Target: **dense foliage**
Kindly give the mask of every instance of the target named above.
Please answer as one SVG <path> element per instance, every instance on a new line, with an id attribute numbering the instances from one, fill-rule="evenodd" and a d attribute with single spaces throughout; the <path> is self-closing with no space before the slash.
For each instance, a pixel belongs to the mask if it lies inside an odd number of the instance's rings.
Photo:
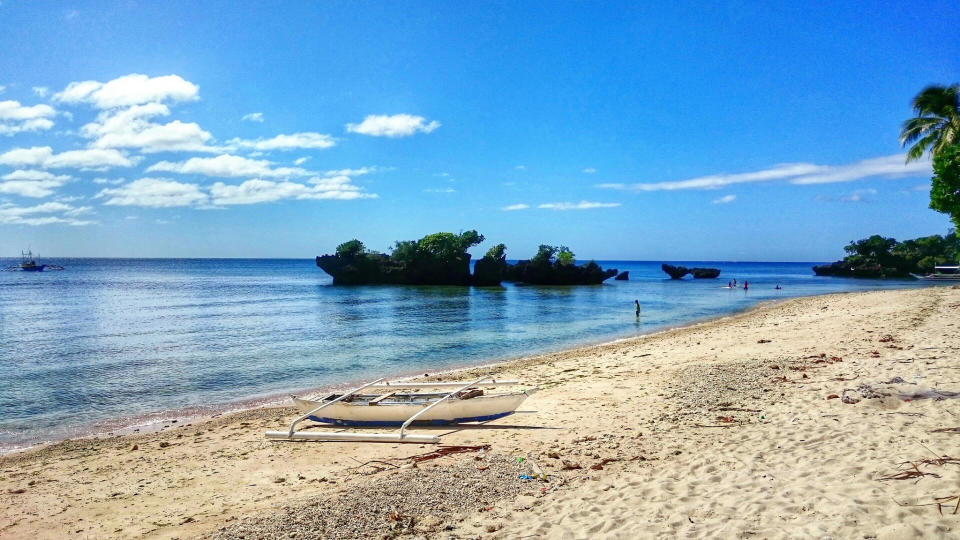
<path id="1" fill-rule="evenodd" d="M 960 229 L 960 144 L 956 144 L 947 148 L 935 156 L 933 162 L 934 175 L 932 181 L 930 196 L 930 208 L 937 211 L 948 214 L 951 218 L 955 228 Z"/>
<path id="2" fill-rule="evenodd" d="M 575 263 L 575 255 L 568 247 L 562 246 L 540 245 L 536 254 L 530 260 L 531 264 L 543 265 L 554 264 L 569 265 Z"/>
<path id="3" fill-rule="evenodd" d="M 945 236 L 935 235 L 899 242 L 894 239 L 876 235 L 850 243 L 844 249 L 848 254 L 845 258 L 830 265 L 815 266 L 814 271 L 820 275 L 832 275 L 862 277 L 906 277 L 912 274 L 923 274 L 932 272 L 935 265 L 954 265 L 960 256 L 960 239 L 954 230 Z"/>
<path id="4" fill-rule="evenodd" d="M 366 249 L 363 243 L 356 239 L 352 239 L 337 246 L 336 251 L 337 256 L 349 258 L 353 258 L 366 253 Z"/>

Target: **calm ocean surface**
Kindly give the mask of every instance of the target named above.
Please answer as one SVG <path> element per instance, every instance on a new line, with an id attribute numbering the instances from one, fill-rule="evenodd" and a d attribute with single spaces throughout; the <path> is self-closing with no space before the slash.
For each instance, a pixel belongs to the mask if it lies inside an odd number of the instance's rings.
<path id="1" fill-rule="evenodd" d="M 0 450 L 109 429 L 164 413 L 215 404 L 234 404 L 287 392 L 388 375 L 429 371 L 508 358 L 639 334 L 737 311 L 764 300 L 845 291 L 922 286 L 919 281 L 880 281 L 814 277 L 810 263 L 679 262 L 688 266 L 714 266 L 723 269 L 719 279 L 670 281 L 655 262 L 599 261 L 604 266 L 630 271 L 630 281 L 609 281 L 601 286 L 547 287 L 505 285 L 501 288 L 332 286 L 330 277 L 308 260 L 61 259 L 42 261 L 65 266 L 64 272 L 0 272 Z M 732 278 L 750 281 L 750 291 L 721 289 Z M 634 317 L 633 301 L 638 298 L 644 311 L 639 321 Z M 2 260 L 0 267 L 19 261 Z"/>

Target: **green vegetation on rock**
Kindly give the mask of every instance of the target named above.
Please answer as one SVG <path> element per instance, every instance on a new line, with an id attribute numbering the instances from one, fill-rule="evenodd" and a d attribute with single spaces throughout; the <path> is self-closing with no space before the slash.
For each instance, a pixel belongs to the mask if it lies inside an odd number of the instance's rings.
<path id="1" fill-rule="evenodd" d="M 843 249 L 849 254 L 842 260 L 828 265 L 814 266 L 813 270 L 818 275 L 873 278 L 898 277 L 908 277 L 912 274 L 925 274 L 933 271 L 935 265 L 946 265 L 955 263 L 960 255 L 960 240 L 955 231 L 951 231 L 945 236 L 935 235 L 899 242 L 894 239 L 876 235 L 850 243 Z"/>

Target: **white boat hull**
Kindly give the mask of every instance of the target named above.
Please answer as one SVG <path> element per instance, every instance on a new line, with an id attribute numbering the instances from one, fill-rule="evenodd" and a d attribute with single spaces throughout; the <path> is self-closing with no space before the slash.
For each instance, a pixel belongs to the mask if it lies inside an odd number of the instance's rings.
<path id="1" fill-rule="evenodd" d="M 314 416 L 307 417 L 316 422 L 347 426 L 399 426 L 437 400 L 425 400 L 421 401 L 392 403 L 387 401 L 376 404 L 365 402 L 352 403 L 348 402 L 337 402 L 325 407 Z M 418 422 L 443 425 L 444 424 L 488 421 L 512 414 L 533 391 L 527 390 L 522 392 L 498 395 L 480 396 L 469 399 L 451 399 L 441 402 L 417 418 Z M 306 415 L 324 404 L 325 401 L 294 398 L 295 406 Z"/>

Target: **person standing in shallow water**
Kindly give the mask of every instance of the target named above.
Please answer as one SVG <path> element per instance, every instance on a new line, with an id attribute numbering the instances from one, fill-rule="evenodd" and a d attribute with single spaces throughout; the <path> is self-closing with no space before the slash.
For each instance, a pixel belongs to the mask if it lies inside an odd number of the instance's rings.
<path id="1" fill-rule="evenodd" d="M 639 317 L 641 312 L 641 310 L 640 305 L 638 300 L 635 300 L 635 309 L 636 317 Z"/>

